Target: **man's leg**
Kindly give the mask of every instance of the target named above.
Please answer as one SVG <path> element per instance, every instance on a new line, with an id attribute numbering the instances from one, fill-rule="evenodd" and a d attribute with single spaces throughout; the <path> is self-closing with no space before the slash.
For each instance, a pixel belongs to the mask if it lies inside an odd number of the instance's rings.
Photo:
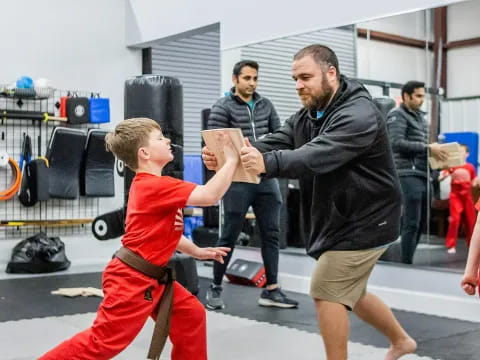
<path id="1" fill-rule="evenodd" d="M 221 288 L 222 281 L 232 255 L 235 245 L 244 223 L 245 215 L 250 205 L 252 189 L 253 184 L 233 183 L 223 198 L 224 218 L 221 235 L 216 246 L 231 248 L 231 251 L 224 258 L 224 264 L 215 261 L 213 265 L 213 282 L 207 291 L 207 301 L 206 306 L 210 309 L 221 309 L 225 306 L 221 298 L 222 286 Z"/>
<path id="2" fill-rule="evenodd" d="M 426 185 L 423 185 L 424 179 L 413 176 L 405 176 L 400 178 L 403 200 L 402 224 L 401 233 L 402 263 L 410 264 L 413 262 L 413 258 L 421 232 L 422 208 L 422 200 L 424 196 Z"/>
<path id="3" fill-rule="evenodd" d="M 262 291 L 259 304 L 263 306 L 273 306 L 283 308 L 293 308 L 298 306 L 298 302 L 288 298 L 279 287 L 278 280 L 279 247 L 280 235 L 280 214 L 282 202 L 278 181 L 275 179 L 269 179 L 261 182 L 256 188 L 256 192 L 253 204 L 253 208 L 260 233 L 261 239 L 261 250 L 263 262 L 265 267 L 267 283 L 266 284 L 266 290 Z"/>
<path id="4" fill-rule="evenodd" d="M 394 360 L 399 359 L 402 355 L 415 352 L 417 346 L 415 340 L 413 340 L 401 326 L 388 306 L 381 301 L 377 296 L 367 292 L 364 296 L 362 296 L 356 304 L 353 310 L 359 318 L 370 324 L 386 336 L 390 340 L 391 346 L 384 360 Z"/>
<path id="5" fill-rule="evenodd" d="M 347 349 L 349 334 L 349 322 L 347 310 L 343 304 L 336 303 L 318 299 L 314 299 L 317 315 L 318 325 L 324 344 L 327 357 L 327 360 L 347 360 Z"/>

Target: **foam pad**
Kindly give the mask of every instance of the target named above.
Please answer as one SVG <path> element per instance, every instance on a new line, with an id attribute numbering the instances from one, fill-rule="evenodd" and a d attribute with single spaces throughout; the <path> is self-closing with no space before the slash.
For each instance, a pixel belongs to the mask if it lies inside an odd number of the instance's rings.
<path id="1" fill-rule="evenodd" d="M 90 129 L 88 133 L 85 148 L 83 165 L 81 171 L 80 186 L 81 195 L 89 197 L 109 197 L 114 196 L 114 173 L 115 159 L 113 154 L 106 150 L 105 141 L 106 131 L 95 129 Z"/>
<path id="2" fill-rule="evenodd" d="M 106 213 L 95 218 L 92 225 L 92 232 L 95 237 L 99 240 L 107 240 L 122 236 L 125 232 L 124 217 L 124 209 L 123 208 L 110 212 Z"/>
<path id="3" fill-rule="evenodd" d="M 84 131 L 76 129 L 57 127 L 52 133 L 47 151 L 47 157 L 49 161 L 49 193 L 52 198 L 74 199 L 78 197 L 79 191 L 79 185 L 80 171 L 82 160 L 86 139 L 86 135 Z"/>

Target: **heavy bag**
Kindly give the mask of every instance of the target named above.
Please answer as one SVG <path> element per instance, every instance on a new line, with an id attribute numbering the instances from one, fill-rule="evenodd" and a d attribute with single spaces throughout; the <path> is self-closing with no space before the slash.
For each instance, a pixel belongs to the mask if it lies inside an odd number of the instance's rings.
<path id="1" fill-rule="evenodd" d="M 90 129 L 87 136 L 83 162 L 82 163 L 80 178 L 80 194 L 89 197 L 109 197 L 114 196 L 114 173 L 115 159 L 114 154 L 106 150 L 105 139 L 107 132 L 103 130 L 95 129 Z"/>
<path id="2" fill-rule="evenodd" d="M 90 115 L 89 119 L 91 123 L 106 123 L 110 122 L 110 113 L 109 98 L 102 98 L 97 94 L 96 96 L 92 96 L 89 100 L 89 107 Z"/>
<path id="3" fill-rule="evenodd" d="M 115 238 L 122 236 L 125 232 L 124 216 L 125 212 L 124 208 L 121 208 L 114 211 L 106 213 L 95 218 L 92 224 L 92 232 L 96 239 L 101 240 L 107 240 Z"/>
<path id="4" fill-rule="evenodd" d="M 154 120 L 161 126 L 163 134 L 171 140 L 174 158 L 174 161 L 165 167 L 163 174 L 183 179 L 183 88 L 179 80 L 173 77 L 157 75 L 143 75 L 130 78 L 125 81 L 124 96 L 124 118 L 148 117 Z M 124 177 L 125 201 L 125 206 L 128 201 L 128 195 L 131 183 L 134 175 L 131 169 L 126 168 Z"/>
<path id="5" fill-rule="evenodd" d="M 16 245 L 12 251 L 11 258 L 7 265 L 6 272 L 9 273 L 45 273 L 58 271 L 67 269 L 70 265 L 70 262 L 66 256 L 64 243 L 57 237 L 48 237 L 45 233 L 41 232 L 22 241 Z"/>
<path id="6" fill-rule="evenodd" d="M 173 268 L 176 274 L 176 281 L 180 283 L 184 287 L 194 295 L 197 295 L 199 291 L 199 282 L 195 259 L 193 257 L 183 254 L 179 253 L 175 253 L 173 257 L 169 261 L 167 266 Z"/>
<path id="7" fill-rule="evenodd" d="M 72 124 L 81 124 L 88 123 L 90 115 L 89 108 L 89 99 L 86 97 L 80 97 L 75 96 L 67 98 L 66 102 L 66 106 L 68 122 Z"/>
<path id="8" fill-rule="evenodd" d="M 230 282 L 237 284 L 253 286 L 259 287 L 263 287 L 266 283 L 266 278 L 265 269 L 262 263 L 255 262 L 241 259 L 235 259 L 235 261 L 227 268 L 226 272 L 226 276 Z"/>

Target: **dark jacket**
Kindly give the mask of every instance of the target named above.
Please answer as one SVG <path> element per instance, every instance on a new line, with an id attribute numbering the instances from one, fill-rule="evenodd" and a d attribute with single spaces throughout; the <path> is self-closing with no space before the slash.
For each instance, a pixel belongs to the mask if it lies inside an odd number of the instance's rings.
<path id="1" fill-rule="evenodd" d="M 359 83 L 341 76 L 340 86 L 334 98 L 320 119 L 313 118 L 307 109 L 303 108 L 287 120 L 281 128 L 254 145 L 264 153 L 264 160 L 268 177 L 298 178 L 300 183 L 303 215 L 305 227 L 310 234 L 307 246 L 307 253 L 316 259 L 326 250 L 356 250 L 374 248 L 395 241 L 399 234 L 399 226 L 401 199 L 398 179 L 395 169 L 384 119 L 365 88 Z"/>
<path id="2" fill-rule="evenodd" d="M 399 107 L 390 111 L 387 116 L 387 125 L 394 156 L 395 163 L 399 176 L 416 176 L 427 177 L 428 124 L 424 118 L 424 113 L 420 111 L 413 112 L 407 109 L 403 103 Z"/>
<path id="3" fill-rule="evenodd" d="M 233 87 L 230 94 L 219 99 L 213 106 L 210 113 L 207 125 L 208 129 L 225 128 L 240 128 L 244 136 L 248 137 L 252 143 L 261 137 L 276 130 L 280 127 L 280 121 L 272 103 L 268 99 L 261 96 L 256 92 L 253 95 L 254 104 L 253 109 L 243 100 L 234 94 L 235 89 Z"/>

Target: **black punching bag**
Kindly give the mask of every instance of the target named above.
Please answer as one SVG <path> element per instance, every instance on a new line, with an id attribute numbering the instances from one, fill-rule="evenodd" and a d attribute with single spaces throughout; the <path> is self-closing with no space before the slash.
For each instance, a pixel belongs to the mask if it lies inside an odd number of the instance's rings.
<path id="1" fill-rule="evenodd" d="M 164 135 L 171 140 L 174 160 L 164 168 L 163 175 L 171 176 L 176 178 L 183 179 L 183 88 L 178 79 L 172 77 L 157 75 L 143 75 L 131 78 L 125 81 L 124 104 L 124 118 L 148 117 L 156 121 L 160 126 Z M 125 174 L 124 178 L 125 182 L 125 205 L 127 204 L 129 190 L 134 174 L 130 169 L 125 168 Z"/>
<path id="2" fill-rule="evenodd" d="M 385 119 L 389 111 L 396 107 L 396 105 L 395 100 L 389 97 L 385 96 L 383 97 L 378 97 L 373 99 L 374 104 L 375 104 L 382 114 Z"/>

